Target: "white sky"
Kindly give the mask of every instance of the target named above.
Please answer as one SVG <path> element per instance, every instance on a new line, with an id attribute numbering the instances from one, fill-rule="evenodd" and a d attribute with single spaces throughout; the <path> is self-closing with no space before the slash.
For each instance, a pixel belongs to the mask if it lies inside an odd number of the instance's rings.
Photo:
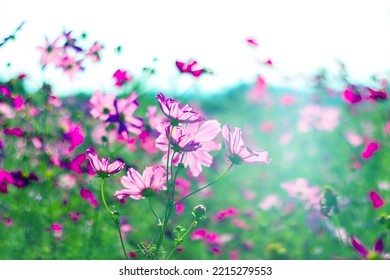
<path id="1" fill-rule="evenodd" d="M 131 0 L 95 1 L 69 0 L 65 1 L 21 0 L 0 0 L 0 39 L 10 34 L 21 21 L 26 20 L 25 28 L 19 33 L 15 42 L 11 42 L 0 49 L 0 77 L 9 78 L 12 73 L 25 72 L 30 75 L 30 86 L 40 85 L 39 56 L 36 47 L 44 43 L 44 34 L 53 39 L 65 29 L 72 30 L 76 35 L 86 30 L 90 40 L 96 39 L 104 44 L 103 63 L 90 68 L 73 82 L 55 73 L 49 73 L 59 94 L 79 90 L 93 90 L 114 91 L 112 75 L 117 68 L 129 69 L 130 73 L 137 75 L 142 67 L 151 65 L 153 57 L 158 57 L 157 69 L 160 75 L 153 80 L 159 90 L 169 91 L 176 87 L 184 89 L 193 83 L 192 77 L 179 77 L 174 63 L 176 59 L 183 60 L 194 58 L 201 64 L 214 70 L 215 75 L 201 78 L 197 85 L 200 90 L 215 90 L 233 85 L 240 81 L 253 81 L 257 74 L 264 74 L 269 81 L 277 83 L 282 75 L 295 76 L 302 73 L 310 73 L 322 67 L 336 69 L 336 59 L 344 61 L 353 78 L 357 80 L 365 80 L 373 73 L 390 74 L 390 1 L 370 0 L 359 1 L 335 0 L 320 1 L 306 0 L 229 1 L 205 0 L 189 1 L 179 0 L 171 1 Z M 259 59 L 272 58 L 276 71 L 271 71 L 255 61 L 255 57 Z M 251 48 L 244 42 L 247 36 L 256 37 L 260 44 L 258 49 Z M 123 53 L 119 58 L 112 50 L 118 45 L 123 45 Z M 4 66 L 7 61 L 13 62 L 11 71 Z"/>

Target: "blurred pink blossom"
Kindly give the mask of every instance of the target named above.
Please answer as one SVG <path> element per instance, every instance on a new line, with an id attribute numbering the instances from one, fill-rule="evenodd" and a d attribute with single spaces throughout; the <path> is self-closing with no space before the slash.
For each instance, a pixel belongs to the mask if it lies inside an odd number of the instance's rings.
<path id="1" fill-rule="evenodd" d="M 306 209 L 312 208 L 317 209 L 320 205 L 320 198 L 321 188 L 317 186 L 313 186 L 309 187 L 308 181 L 304 178 L 298 178 L 298 179 L 281 183 L 281 187 L 286 190 L 290 197 L 294 197 L 304 202 Z"/>
<path id="2" fill-rule="evenodd" d="M 364 138 L 358 134 L 353 131 L 347 131 L 345 134 L 345 136 L 348 141 L 352 146 L 356 147 L 362 145 L 364 141 Z"/>
<path id="3" fill-rule="evenodd" d="M 99 90 L 97 90 L 92 96 L 89 101 L 91 103 L 92 107 L 90 111 L 90 115 L 91 114 L 93 118 L 97 118 L 104 121 L 108 119 L 109 115 L 115 113 L 114 101 L 116 97 L 115 94 L 104 94 Z"/>
<path id="4" fill-rule="evenodd" d="M 269 194 L 271 195 L 267 195 L 258 205 L 259 208 L 265 211 L 267 211 L 271 209 L 272 208 L 279 208 L 281 205 L 281 200 L 278 195 L 273 194 Z"/>

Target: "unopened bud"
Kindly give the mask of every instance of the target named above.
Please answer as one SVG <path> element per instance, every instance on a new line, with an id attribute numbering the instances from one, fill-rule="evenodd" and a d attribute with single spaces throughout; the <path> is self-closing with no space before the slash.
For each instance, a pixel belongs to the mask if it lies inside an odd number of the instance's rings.
<path id="1" fill-rule="evenodd" d="M 194 207 L 192 214 L 198 219 L 204 219 L 206 214 L 206 207 L 203 205 L 198 205 Z"/>

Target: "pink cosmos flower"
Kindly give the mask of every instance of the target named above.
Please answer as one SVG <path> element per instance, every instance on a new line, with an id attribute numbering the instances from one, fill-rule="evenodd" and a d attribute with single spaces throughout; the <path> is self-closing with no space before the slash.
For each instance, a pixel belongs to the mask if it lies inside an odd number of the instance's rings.
<path id="1" fill-rule="evenodd" d="M 63 47 L 61 47 L 57 45 L 59 40 L 63 38 L 62 36 L 57 37 L 51 44 L 46 36 L 46 39 L 45 37 L 46 45 L 44 46 L 39 46 L 38 49 L 41 52 L 40 63 L 43 66 L 47 66 L 45 65 L 52 64 L 57 65 L 60 61 L 62 57 L 61 52 L 63 51 Z"/>
<path id="2" fill-rule="evenodd" d="M 369 259 L 373 260 L 376 259 L 380 259 L 384 252 L 384 247 L 383 240 L 381 237 L 377 239 L 374 245 L 371 250 L 367 249 L 360 240 L 353 236 L 352 236 L 350 240 L 350 242 L 352 246 L 359 255 L 364 259 Z"/>
<path id="3" fill-rule="evenodd" d="M 174 159 L 174 163 L 178 163 L 181 153 L 183 153 L 183 163 L 185 167 L 189 167 L 192 175 L 196 177 L 199 176 L 202 171 L 202 166 L 211 166 L 212 162 L 212 157 L 209 152 L 221 149 L 221 144 L 214 140 L 221 130 L 220 125 L 216 120 L 210 120 L 202 123 L 192 123 L 178 127 L 173 127 L 171 143 L 173 151 L 177 151 L 177 158 Z M 165 152 L 168 152 L 168 146 L 169 130 L 172 129 L 170 125 L 166 126 L 161 125 L 156 129 L 161 133 L 156 140 L 156 147 Z M 163 162 L 166 162 L 167 153 L 163 158 Z"/>
<path id="4" fill-rule="evenodd" d="M 268 156 L 268 152 L 264 151 L 254 151 L 245 145 L 242 137 L 242 133 L 241 129 L 236 127 L 232 133 L 231 129 L 226 123 L 222 129 L 222 133 L 225 140 L 225 144 L 228 151 L 228 157 L 231 162 L 236 165 L 243 163 L 262 163 L 268 164 L 272 161 Z"/>
<path id="5" fill-rule="evenodd" d="M 114 197 L 115 195 L 118 199 L 122 199 L 126 197 L 130 197 L 133 199 L 137 200 L 152 196 L 157 192 L 161 190 L 166 190 L 165 169 L 163 166 L 151 166 L 144 169 L 142 176 L 139 172 L 132 168 L 129 168 L 127 175 L 121 178 L 121 183 L 125 188 L 121 190 L 115 192 Z"/>
<path id="6" fill-rule="evenodd" d="M 352 88 L 349 87 L 345 89 L 342 94 L 342 97 L 344 101 L 352 105 L 358 103 L 362 101 L 362 96 L 358 93 L 354 92 Z"/>
<path id="7" fill-rule="evenodd" d="M 126 83 L 130 81 L 131 81 L 132 78 L 128 72 L 124 70 L 118 69 L 118 71 L 117 69 L 113 75 L 114 80 L 115 78 L 115 86 L 120 87 L 124 85 Z"/>
<path id="8" fill-rule="evenodd" d="M 124 168 L 125 167 L 125 163 L 119 160 L 115 160 L 114 162 L 110 164 L 110 162 L 109 158 L 104 158 L 100 159 L 97 155 L 93 153 L 91 149 L 87 149 L 87 154 L 90 164 L 95 172 L 101 177 L 107 177 L 118 172 Z"/>
<path id="9" fill-rule="evenodd" d="M 95 42 L 91 47 L 86 54 L 87 57 L 90 57 L 93 63 L 96 63 L 100 61 L 100 52 L 103 48 L 104 47 L 100 44 L 101 43 Z"/>
<path id="10" fill-rule="evenodd" d="M 170 120 L 171 124 L 176 126 L 179 123 L 194 123 L 199 122 L 205 120 L 203 116 L 193 110 L 191 106 L 187 104 L 183 106 L 181 106 L 179 101 L 169 98 L 168 99 L 160 92 L 156 97 L 162 111 L 166 117 Z"/>
<path id="11" fill-rule="evenodd" d="M 361 154 L 363 159 L 365 160 L 370 159 L 373 155 L 374 153 L 378 151 L 380 147 L 378 143 L 374 141 L 366 144 L 365 148 Z"/>
<path id="12" fill-rule="evenodd" d="M 190 60 L 186 63 L 181 61 L 177 61 L 175 62 L 178 69 L 181 73 L 188 73 L 197 78 L 203 73 L 204 73 L 204 71 L 203 67 L 200 66 L 197 61 L 193 60 Z"/>
<path id="13" fill-rule="evenodd" d="M 372 191 L 369 193 L 369 197 L 372 203 L 372 206 L 376 209 L 382 207 L 384 205 L 384 201 L 379 194 L 380 193 L 374 192 L 376 191 Z"/>
<path id="14" fill-rule="evenodd" d="M 116 97 L 115 94 L 104 94 L 99 90 L 97 90 L 92 96 L 89 101 L 92 106 L 90 113 L 91 114 L 93 118 L 97 118 L 104 121 L 108 119 L 109 115 L 115 113 L 115 110 L 114 101 Z"/>
<path id="15" fill-rule="evenodd" d="M 76 76 L 80 71 L 84 70 L 82 66 L 81 65 L 81 61 L 77 61 L 76 58 L 77 57 L 70 57 L 66 55 L 59 61 L 58 65 L 64 72 L 69 78 L 70 80 L 74 80 Z"/>

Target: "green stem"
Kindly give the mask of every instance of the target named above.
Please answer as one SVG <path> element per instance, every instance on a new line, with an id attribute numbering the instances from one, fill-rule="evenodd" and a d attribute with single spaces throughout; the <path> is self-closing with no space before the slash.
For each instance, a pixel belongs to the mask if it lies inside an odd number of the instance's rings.
<path id="1" fill-rule="evenodd" d="M 161 224 L 161 221 L 159 217 L 158 216 L 158 215 L 154 209 L 152 205 L 151 197 L 149 197 L 149 206 L 153 214 L 156 218 L 158 222 L 158 224 Z"/>
<path id="2" fill-rule="evenodd" d="M 172 168 L 172 165 L 173 157 L 170 163 L 170 155 L 171 143 L 174 126 L 171 126 L 170 128 L 168 140 L 167 162 L 166 163 L 166 183 L 168 191 L 169 196 L 167 201 L 166 206 L 163 223 L 158 239 L 154 253 L 153 258 L 155 260 L 158 256 L 159 252 L 164 240 L 165 233 L 167 226 L 169 220 L 172 213 L 173 205 L 173 201 L 171 197 L 172 195 L 172 191 L 173 185 L 169 179 L 169 175 L 170 165 Z M 172 179 L 172 175 L 171 173 L 171 177 Z"/>
<path id="3" fill-rule="evenodd" d="M 215 183 L 219 180 L 223 178 L 230 170 L 233 166 L 234 164 L 232 163 L 228 168 L 213 181 L 205 186 L 202 187 L 198 189 L 183 197 L 175 203 L 174 204 L 173 206 L 175 206 L 179 203 L 191 196 L 214 184 Z"/>
<path id="4" fill-rule="evenodd" d="M 186 237 L 192 230 L 193 228 L 197 226 L 198 222 L 195 219 L 187 230 L 175 243 L 175 244 L 169 254 L 167 258 L 165 259 L 169 259 L 178 246 L 180 244 L 181 244 Z"/>
<path id="5" fill-rule="evenodd" d="M 103 203 L 106 209 L 110 216 L 113 220 L 117 228 L 119 235 L 122 248 L 124 254 L 126 259 L 128 260 L 128 255 L 127 255 L 123 240 L 120 228 L 120 224 L 119 213 L 111 211 L 106 202 L 104 192 L 104 186 L 105 178 L 102 178 L 100 186 L 100 190 Z"/>

